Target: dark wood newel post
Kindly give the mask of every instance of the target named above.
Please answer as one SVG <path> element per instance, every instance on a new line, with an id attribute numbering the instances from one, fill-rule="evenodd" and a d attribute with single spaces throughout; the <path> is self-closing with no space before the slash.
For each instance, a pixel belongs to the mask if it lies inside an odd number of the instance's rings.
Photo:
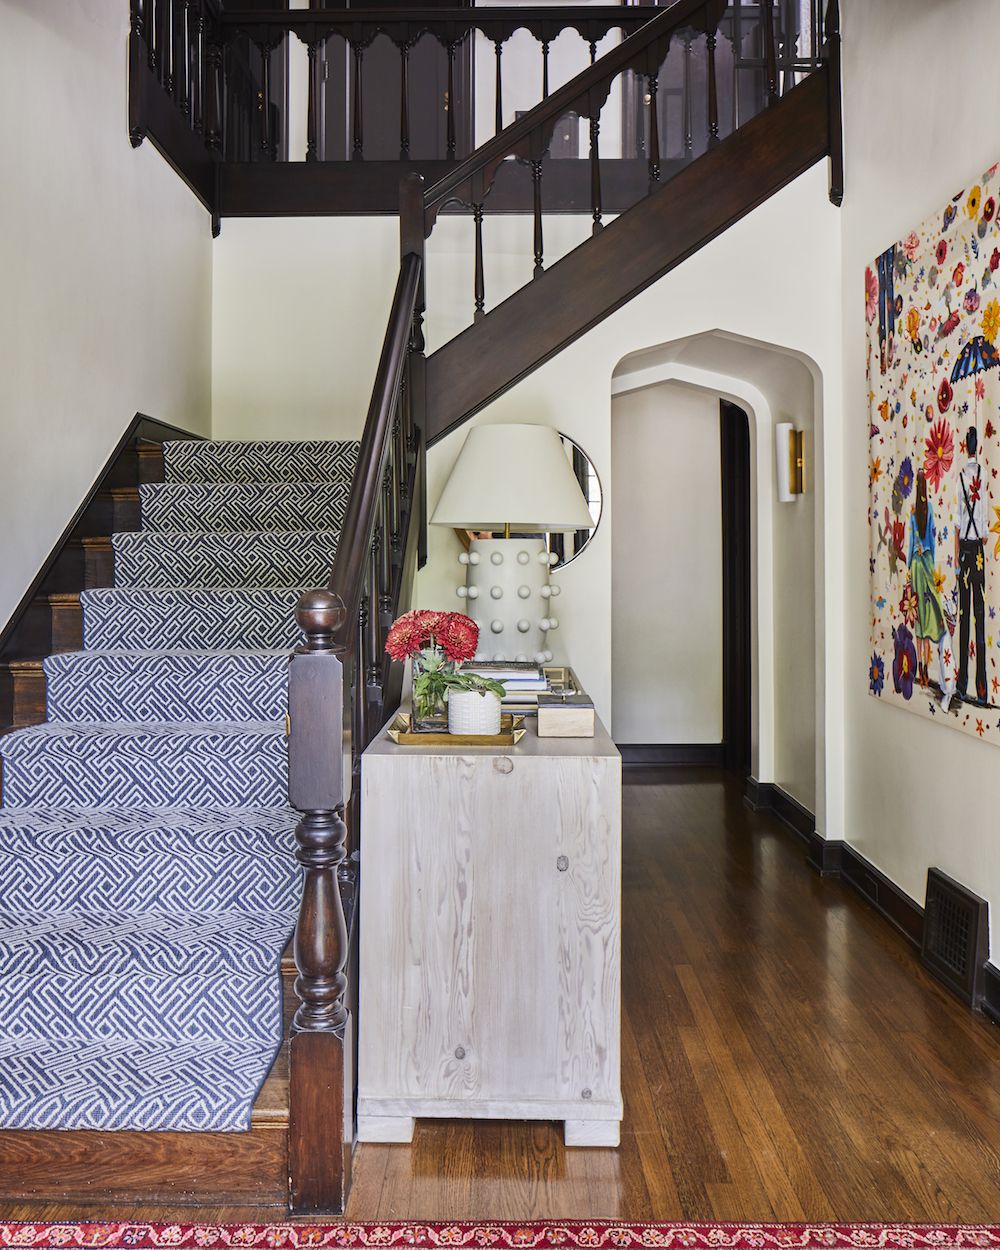
<path id="1" fill-rule="evenodd" d="M 304 593 L 297 606 L 297 619 L 306 638 L 292 658 L 289 674 L 289 799 L 302 816 L 296 830 L 297 858 L 303 869 L 301 905 L 295 933 L 296 993 L 300 1001 L 291 1029 L 289 1047 L 289 1204 L 293 1214 L 342 1214 L 348 1188 L 353 1111 L 345 1089 L 352 1083 L 348 1005 L 345 1001 L 348 935 L 338 876 L 345 859 L 347 830 L 344 820 L 343 749 L 343 630 L 348 615 L 341 598 L 324 589 Z"/>

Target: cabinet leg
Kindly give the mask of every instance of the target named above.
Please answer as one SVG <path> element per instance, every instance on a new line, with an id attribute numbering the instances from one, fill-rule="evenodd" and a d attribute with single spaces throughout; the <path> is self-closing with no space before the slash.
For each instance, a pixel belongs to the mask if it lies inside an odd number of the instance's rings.
<path id="1" fill-rule="evenodd" d="M 357 1134 L 359 1142 L 379 1143 L 409 1143 L 413 1140 L 415 1120 L 411 1117 L 395 1117 L 359 1114 L 357 1122 Z"/>
<path id="2" fill-rule="evenodd" d="M 617 1147 L 620 1143 L 620 1120 L 571 1120 L 567 1119 L 564 1123 L 564 1142 L 566 1146 Z"/>

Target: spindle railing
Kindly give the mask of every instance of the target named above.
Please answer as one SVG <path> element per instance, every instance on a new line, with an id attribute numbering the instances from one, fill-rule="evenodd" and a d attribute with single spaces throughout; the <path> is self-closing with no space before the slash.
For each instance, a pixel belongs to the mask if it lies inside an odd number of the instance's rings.
<path id="1" fill-rule="evenodd" d="M 547 101 L 553 93 L 553 45 L 567 31 L 576 32 L 579 67 L 597 60 L 598 45 L 610 35 L 632 36 L 662 12 L 649 6 L 613 5 L 546 7 L 259 10 L 225 7 L 217 0 L 132 0 L 131 131 L 136 144 L 148 134 L 215 214 L 394 211 L 399 176 L 412 168 L 433 182 L 472 151 L 484 128 L 499 134 L 513 118 L 513 91 L 520 104 Z M 820 65 L 819 0 L 791 0 L 735 0 L 720 4 L 709 31 L 693 25 L 676 58 L 657 75 L 626 74 L 621 84 L 621 129 L 591 118 L 580 160 L 574 160 L 575 140 L 546 175 L 547 210 L 580 211 L 588 194 L 578 171 L 594 145 L 603 143 L 602 212 L 628 207 L 653 148 L 661 168 L 695 156 L 704 132 L 714 140 L 784 93 Z M 531 190 L 508 195 L 502 184 L 494 198 L 495 211 L 530 211 Z M 511 42 L 520 31 L 533 39 L 535 67 L 524 77 L 533 54 Z M 711 116 L 701 108 L 706 76 L 711 77 Z M 470 80 L 473 59 L 479 66 L 477 91 Z M 493 75 L 481 72 L 492 47 Z M 562 68 L 571 63 L 563 41 Z"/>

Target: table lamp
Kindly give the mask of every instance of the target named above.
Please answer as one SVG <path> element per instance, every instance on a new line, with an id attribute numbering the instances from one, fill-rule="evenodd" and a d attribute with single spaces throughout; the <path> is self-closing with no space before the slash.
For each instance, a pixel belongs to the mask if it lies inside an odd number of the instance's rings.
<path id="1" fill-rule="evenodd" d="M 546 636 L 559 625 L 550 605 L 560 588 L 549 584 L 549 568 L 558 558 L 548 551 L 545 534 L 592 528 L 592 515 L 556 429 L 547 426 L 518 424 L 494 424 L 475 427 L 468 433 L 430 522 L 472 532 L 503 531 L 504 538 L 474 538 L 458 559 L 466 568 L 466 584 L 456 590 L 470 616 L 481 626 L 477 659 L 548 662 L 553 658 Z"/>

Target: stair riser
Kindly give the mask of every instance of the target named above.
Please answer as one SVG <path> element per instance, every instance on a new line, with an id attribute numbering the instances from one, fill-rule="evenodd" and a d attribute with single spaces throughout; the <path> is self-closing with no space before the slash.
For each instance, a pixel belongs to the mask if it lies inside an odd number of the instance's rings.
<path id="1" fill-rule="evenodd" d="M 358 446 L 356 442 L 321 442 L 261 443 L 201 441 L 197 442 L 169 442 L 164 445 L 165 481 L 172 482 L 275 482 L 350 481 L 356 465 Z"/>
<path id="2" fill-rule="evenodd" d="M 290 848 L 287 858 L 201 853 L 197 860 L 164 851 L 118 859 L 93 853 L 51 855 L 10 844 L 0 830 L 0 878 L 4 883 L 3 909 L 13 912 L 54 912 L 86 909 L 99 912 L 141 910 L 150 913 L 179 913 L 189 910 L 203 914 L 252 910 L 290 912 L 295 910 L 299 892 L 299 870 Z"/>
<path id="3" fill-rule="evenodd" d="M 83 655 L 53 657 L 45 661 L 48 720 L 55 722 L 143 722 L 283 721 L 287 708 L 287 656 L 185 655 Z"/>
<path id="4" fill-rule="evenodd" d="M 239 649 L 294 648 L 302 639 L 294 617 L 298 591 L 267 591 L 226 594 L 223 590 L 213 594 L 203 592 L 187 595 L 174 593 L 115 590 L 89 593 L 82 596 L 85 645 L 91 649 Z"/>
<path id="5" fill-rule="evenodd" d="M 253 1041 L 264 1030 L 278 1037 L 281 1031 L 281 989 L 274 976 L 213 978 L 136 975 L 127 972 L 121 975 L 71 976 L 57 974 L 0 976 L 0 1036 L 6 1040 L 37 1039 L 53 1036 L 83 1044 L 113 1039 L 177 1043 L 224 1038 L 231 1042 Z"/>
<path id="6" fill-rule="evenodd" d="M 9 738 L 0 740 L 0 753 L 3 757 L 2 797 L 4 805 L 13 808 L 35 805 L 75 808 L 88 807 L 179 807 L 227 808 L 281 806 L 287 802 L 287 752 L 282 733 L 248 734 L 243 738 L 183 735 L 167 739 L 143 739 L 140 735 L 50 738 L 34 742 L 27 751 Z"/>
<path id="7" fill-rule="evenodd" d="M 163 534 L 140 533 L 114 534 L 115 569 L 114 584 L 119 587 L 151 588 L 184 586 L 193 588 L 306 586 L 323 585 L 328 580 L 336 549 L 336 535 Z"/>
<path id="8" fill-rule="evenodd" d="M 226 484 L 170 483 L 141 487 L 142 528 L 148 532 L 181 531 L 337 531 L 342 524 L 349 491 L 348 483 Z M 116 525 L 115 529 L 140 528 Z"/>

